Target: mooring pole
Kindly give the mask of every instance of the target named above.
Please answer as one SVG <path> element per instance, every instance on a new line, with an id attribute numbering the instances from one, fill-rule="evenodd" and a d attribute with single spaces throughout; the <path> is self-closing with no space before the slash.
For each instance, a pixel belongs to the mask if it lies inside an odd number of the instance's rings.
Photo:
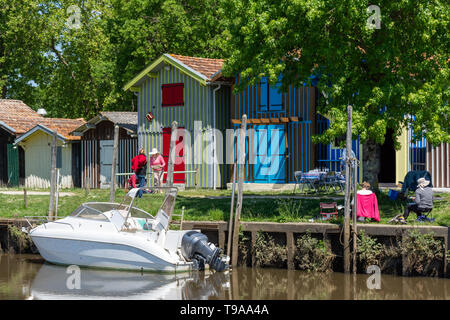
<path id="1" fill-rule="evenodd" d="M 350 249 L 349 245 L 350 235 L 350 207 L 351 185 L 351 160 L 352 140 L 352 108 L 349 104 L 347 107 L 347 125 L 346 148 L 346 159 L 345 182 L 345 201 L 344 224 L 344 272 L 349 274 L 350 270 Z"/>
<path id="2" fill-rule="evenodd" d="M 57 132 L 55 129 L 53 132 L 52 146 L 51 149 L 51 174 L 50 189 L 49 208 L 48 215 L 51 222 L 54 218 L 54 209 L 55 197 L 56 177 L 56 173 L 57 151 Z"/>
<path id="3" fill-rule="evenodd" d="M 58 210 L 59 194 L 59 187 L 60 169 L 58 168 L 55 170 L 57 171 L 56 180 L 56 187 L 55 204 L 55 210 L 54 217 L 56 218 L 58 214 Z"/>
<path id="4" fill-rule="evenodd" d="M 168 166 L 166 182 L 166 187 L 173 187 L 174 175 L 175 154 L 176 150 L 176 144 L 178 132 L 178 123 L 175 121 L 173 121 L 171 127 L 171 133 L 170 148 L 169 153 Z M 169 217 L 169 224 L 171 223 L 172 219 L 173 210 L 173 206 L 168 206 L 166 213 Z M 164 202 L 169 199 L 171 193 L 171 189 L 166 189 Z"/>
<path id="5" fill-rule="evenodd" d="M 110 194 L 110 202 L 114 202 L 115 200 L 115 194 L 116 174 L 116 169 L 118 149 L 119 133 L 119 126 L 115 124 L 114 131 L 114 136 L 113 153 L 112 164 L 111 173 Z"/>
<path id="6" fill-rule="evenodd" d="M 26 188 L 22 189 L 24 190 L 24 208 L 27 208 L 27 192 Z"/>
<path id="7" fill-rule="evenodd" d="M 231 245 L 233 225 L 234 202 L 235 196 L 236 173 L 237 172 L 236 167 L 236 163 L 234 163 L 233 168 L 233 172 L 232 191 L 231 204 L 229 220 L 228 234 L 227 249 L 227 256 L 230 257 L 231 251 Z"/>
<path id="8" fill-rule="evenodd" d="M 358 183 L 357 179 L 358 167 L 358 161 L 356 158 L 352 160 L 353 164 L 353 175 L 354 181 L 353 188 L 354 186 L 353 199 L 353 273 L 356 274 L 357 272 L 357 187 Z"/>
<path id="9" fill-rule="evenodd" d="M 239 130 L 238 139 L 237 157 L 238 159 L 237 163 L 238 167 L 238 191 L 236 211 L 235 217 L 233 234 L 232 255 L 232 267 L 236 267 L 238 260 L 238 249 L 239 237 L 240 219 L 240 215 L 242 207 L 243 195 L 243 187 L 244 175 L 246 152 L 245 146 L 246 144 L 246 135 L 247 115 L 243 114 L 242 121 L 241 130 Z"/>
<path id="10" fill-rule="evenodd" d="M 168 166 L 166 182 L 166 186 L 173 186 L 173 177 L 175 158 L 175 152 L 177 137 L 177 131 L 178 125 L 176 121 L 173 121 L 171 127 L 171 136 L 169 153 Z"/>

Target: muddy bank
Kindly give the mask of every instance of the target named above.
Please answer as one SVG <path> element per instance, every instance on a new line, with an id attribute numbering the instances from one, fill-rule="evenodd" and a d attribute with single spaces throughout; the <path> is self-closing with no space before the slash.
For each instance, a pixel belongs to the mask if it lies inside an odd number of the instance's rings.
<path id="1" fill-rule="evenodd" d="M 39 252 L 36 247 L 32 241 L 29 235 L 21 231 L 22 224 L 18 223 L 19 224 L 0 225 L 0 254 L 4 253 L 7 254 L 35 254 Z"/>

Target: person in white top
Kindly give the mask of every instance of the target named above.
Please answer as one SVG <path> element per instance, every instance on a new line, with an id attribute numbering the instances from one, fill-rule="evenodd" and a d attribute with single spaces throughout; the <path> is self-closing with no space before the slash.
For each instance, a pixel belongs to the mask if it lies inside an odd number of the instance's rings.
<path id="1" fill-rule="evenodd" d="M 362 189 L 357 191 L 357 194 L 365 195 L 369 195 L 373 193 L 370 189 L 371 186 L 370 185 L 368 182 L 363 182 L 362 185 Z M 364 217 L 358 217 L 357 220 L 362 222 L 366 220 L 365 219 Z"/>
<path id="2" fill-rule="evenodd" d="M 356 192 L 359 194 L 364 195 L 369 195 L 373 193 L 370 189 L 370 184 L 367 182 L 363 182 L 362 187 L 362 189 Z"/>

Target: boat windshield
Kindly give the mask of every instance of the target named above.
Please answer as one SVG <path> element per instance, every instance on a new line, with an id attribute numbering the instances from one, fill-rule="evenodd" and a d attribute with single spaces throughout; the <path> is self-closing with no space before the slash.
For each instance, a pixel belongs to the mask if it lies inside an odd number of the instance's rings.
<path id="1" fill-rule="evenodd" d="M 99 220 L 103 220 L 108 221 L 107 217 L 103 213 L 114 209 L 119 210 L 128 210 L 128 206 L 114 203 L 89 202 L 91 203 L 85 203 L 80 206 L 71 213 L 70 216 L 88 219 Z"/>

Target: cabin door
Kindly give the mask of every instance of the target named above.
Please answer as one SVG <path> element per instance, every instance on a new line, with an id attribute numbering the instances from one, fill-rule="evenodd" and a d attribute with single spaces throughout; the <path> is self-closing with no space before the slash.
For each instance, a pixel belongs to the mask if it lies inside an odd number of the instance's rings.
<path id="1" fill-rule="evenodd" d="M 261 125 L 253 127 L 255 131 L 254 146 L 254 154 L 255 158 L 254 171 L 254 181 L 260 183 L 285 183 L 285 136 L 284 125 Z"/>
<path id="2" fill-rule="evenodd" d="M 100 140 L 100 187 L 101 189 L 110 187 L 113 152 L 114 140 Z M 118 164 L 115 171 L 118 173 Z"/>
<path id="3" fill-rule="evenodd" d="M 184 148 L 184 127 L 179 127 L 177 130 L 177 136 L 175 158 L 174 171 L 177 172 L 181 171 L 185 171 Z M 163 148 L 162 155 L 166 163 L 164 169 L 166 173 L 168 169 L 169 156 L 171 135 L 171 128 L 169 127 L 167 128 L 163 128 Z M 185 184 L 185 173 L 174 173 L 173 180 L 173 184 Z M 166 183 L 167 175 L 168 174 L 164 174 L 163 183 Z"/>

